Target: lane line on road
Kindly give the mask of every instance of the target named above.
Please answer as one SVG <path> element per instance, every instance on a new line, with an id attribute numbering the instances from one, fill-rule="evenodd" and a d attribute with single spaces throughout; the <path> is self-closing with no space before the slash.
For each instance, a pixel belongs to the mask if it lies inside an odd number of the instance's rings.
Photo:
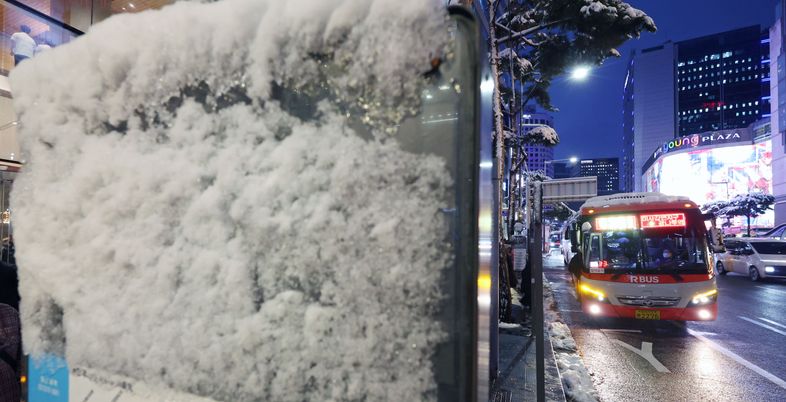
<path id="1" fill-rule="evenodd" d="M 647 342 L 642 342 L 641 349 L 638 349 L 633 346 L 626 343 L 622 341 L 616 339 L 612 339 L 611 341 L 633 352 L 648 361 L 658 372 L 665 373 L 670 373 L 670 370 L 654 357 L 652 350 L 653 343 Z"/>
<path id="2" fill-rule="evenodd" d="M 769 323 L 786 329 L 786 325 L 784 325 L 769 319 L 763 317 L 759 317 L 760 320 L 764 321 Z"/>
<path id="3" fill-rule="evenodd" d="M 758 288 L 767 291 L 775 292 L 781 294 L 786 295 L 786 291 L 778 289 L 774 289 L 769 287 L 763 286 L 755 286 Z"/>
<path id="4" fill-rule="evenodd" d="M 778 377 L 745 359 L 719 344 L 703 336 L 697 332 L 690 329 L 688 329 L 688 333 L 705 343 L 712 348 L 758 374 L 772 382 L 786 391 L 786 381 Z"/>
<path id="5" fill-rule="evenodd" d="M 786 336 L 786 332 L 780 330 L 776 328 L 766 324 L 764 324 L 744 316 L 738 316 L 739 318 L 759 326 L 772 331 L 780 334 Z"/>

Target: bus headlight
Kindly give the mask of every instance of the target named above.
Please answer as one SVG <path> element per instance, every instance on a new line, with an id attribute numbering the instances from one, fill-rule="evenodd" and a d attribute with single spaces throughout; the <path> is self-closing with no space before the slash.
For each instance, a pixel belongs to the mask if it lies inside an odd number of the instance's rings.
<path id="1" fill-rule="evenodd" d="M 716 288 L 712 290 L 696 294 L 692 297 L 691 302 L 692 305 L 705 305 L 714 303 L 717 299 L 718 292 Z"/>
<path id="2" fill-rule="evenodd" d="M 595 289 L 590 286 L 586 284 L 581 284 L 579 287 L 580 292 L 585 295 L 589 296 L 596 300 L 600 302 L 608 302 L 605 294 L 602 290 Z"/>

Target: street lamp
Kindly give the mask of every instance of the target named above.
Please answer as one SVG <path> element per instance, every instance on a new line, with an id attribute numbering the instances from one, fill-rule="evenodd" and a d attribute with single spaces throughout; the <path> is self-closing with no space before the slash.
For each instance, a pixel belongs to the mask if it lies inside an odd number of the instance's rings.
<path id="1" fill-rule="evenodd" d="M 590 67 L 582 65 L 573 68 L 573 69 L 570 76 L 572 80 L 577 81 L 583 81 L 588 78 L 590 71 Z"/>

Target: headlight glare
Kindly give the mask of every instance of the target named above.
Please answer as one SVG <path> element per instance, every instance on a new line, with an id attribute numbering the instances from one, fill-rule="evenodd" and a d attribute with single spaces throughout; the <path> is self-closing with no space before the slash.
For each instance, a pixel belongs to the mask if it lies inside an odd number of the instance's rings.
<path id="1" fill-rule="evenodd" d="M 579 288 L 580 291 L 585 294 L 593 297 L 597 300 L 601 302 L 606 302 L 606 297 L 605 293 L 597 289 L 595 289 L 585 284 L 581 284 Z"/>
<path id="2" fill-rule="evenodd" d="M 691 304 L 696 305 L 704 305 L 712 303 L 716 301 L 718 293 L 717 288 L 709 291 L 704 292 L 694 295 L 691 301 Z"/>

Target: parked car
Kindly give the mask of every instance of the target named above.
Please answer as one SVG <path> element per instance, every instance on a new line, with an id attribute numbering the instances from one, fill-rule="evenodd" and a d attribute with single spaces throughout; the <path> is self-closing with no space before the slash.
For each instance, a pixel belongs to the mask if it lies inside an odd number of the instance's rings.
<path id="1" fill-rule="evenodd" d="M 772 232 L 774 228 L 755 228 L 751 229 L 751 236 L 749 237 L 770 237 L 765 234 Z"/>
<path id="2" fill-rule="evenodd" d="M 549 240 L 549 252 L 560 249 L 561 239 L 561 237 L 559 233 L 554 233 L 550 235 Z"/>
<path id="3" fill-rule="evenodd" d="M 786 224 L 782 224 L 777 226 L 769 231 L 761 235 L 761 237 L 776 238 L 782 239 L 786 240 Z"/>
<path id="4" fill-rule="evenodd" d="M 769 278 L 786 278 L 786 240 L 761 238 L 739 238 L 725 240 L 726 252 L 717 256 L 716 269 L 719 275 L 724 275 L 728 272 L 733 272 L 748 275 L 753 282 Z"/>

